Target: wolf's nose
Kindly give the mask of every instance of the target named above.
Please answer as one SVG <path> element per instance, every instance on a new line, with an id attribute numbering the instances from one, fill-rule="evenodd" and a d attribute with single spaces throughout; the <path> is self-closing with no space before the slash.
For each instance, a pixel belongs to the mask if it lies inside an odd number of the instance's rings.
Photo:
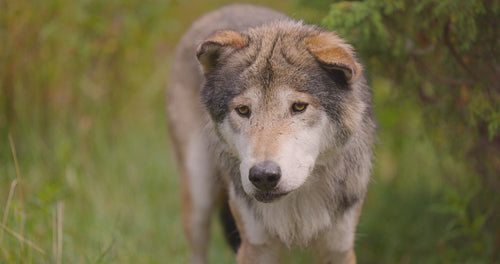
<path id="1" fill-rule="evenodd" d="M 281 175 L 281 171 L 279 165 L 271 161 L 265 161 L 257 164 L 250 168 L 249 175 L 249 179 L 256 188 L 262 191 L 269 191 L 276 187 L 280 179 Z"/>

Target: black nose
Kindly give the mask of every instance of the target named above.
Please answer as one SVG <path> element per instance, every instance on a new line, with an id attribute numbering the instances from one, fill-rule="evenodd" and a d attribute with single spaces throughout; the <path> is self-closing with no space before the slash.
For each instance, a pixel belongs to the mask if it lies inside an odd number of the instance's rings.
<path id="1" fill-rule="evenodd" d="M 275 163 L 271 161 L 265 161 L 257 164 L 250 168 L 249 175 L 249 179 L 256 188 L 263 191 L 269 191 L 276 187 L 280 179 L 281 175 L 281 171 L 279 166 Z"/>

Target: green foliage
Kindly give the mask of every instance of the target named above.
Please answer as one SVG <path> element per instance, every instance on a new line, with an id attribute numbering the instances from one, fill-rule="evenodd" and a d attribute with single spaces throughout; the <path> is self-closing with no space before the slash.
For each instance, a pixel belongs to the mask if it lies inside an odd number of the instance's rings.
<path id="1" fill-rule="evenodd" d="M 0 227 L 0 263 L 186 263 L 187 253 L 180 220 L 177 175 L 170 161 L 164 115 L 164 91 L 172 51 L 181 33 L 196 17 L 210 9 L 228 2 L 136 0 L 119 1 L 81 0 L 72 1 L 54 0 L 44 1 L 16 0 L 0 2 L 0 221 L 7 229 Z M 489 77 L 482 65 L 489 65 L 489 58 L 497 58 L 498 41 L 491 37 L 498 27 L 483 26 L 491 14 L 498 14 L 499 4 L 493 1 L 488 7 L 476 1 L 397 1 L 336 2 L 325 20 L 325 25 L 334 27 L 344 36 L 349 38 L 361 53 L 372 75 L 380 141 L 375 150 L 377 158 L 374 177 L 360 222 L 356 249 L 360 263 L 489 263 L 494 250 L 495 231 L 489 231 L 498 221 L 498 195 L 492 192 L 497 184 L 486 176 L 472 177 L 476 171 L 475 161 L 484 157 L 480 150 L 477 158 L 459 158 L 477 146 L 477 127 L 484 127 L 486 146 L 484 152 L 493 151 L 488 142 L 496 142 L 500 124 L 498 106 L 493 87 L 486 93 L 484 83 L 473 80 L 462 66 L 448 62 L 455 59 L 449 50 L 442 47 L 444 19 L 433 17 L 444 14 L 451 20 L 450 40 L 470 68 Z M 329 1 L 292 0 L 300 7 L 292 16 L 315 22 L 327 15 Z M 212 263 L 234 263 L 234 257 L 224 242 L 219 225 L 213 222 L 213 243 L 209 254 Z M 312 256 L 300 252 L 289 255 L 285 263 L 309 263 Z M 282 1 L 259 1 L 285 11 L 289 4 Z M 19 166 L 18 174 L 8 135 L 13 138 Z M 490 50 L 476 45 L 484 42 L 490 43 Z M 460 85 L 442 84 L 443 79 Z"/>
<path id="2" fill-rule="evenodd" d="M 183 242 L 177 203 L 177 179 L 169 159 L 163 100 L 165 80 L 168 70 L 169 51 L 179 31 L 179 23 L 163 18 L 175 11 L 169 1 L 0 1 L 0 207 L 1 223 L 11 230 L 0 228 L 0 263 L 148 263 L 168 258 L 177 263 L 185 262 L 185 246 Z M 18 177 L 8 137 L 12 136 L 19 163 Z M 62 225 L 61 241 L 57 228 Z M 10 189 L 15 180 L 18 184 Z"/>
<path id="3" fill-rule="evenodd" d="M 440 1 L 434 0 L 416 1 L 402 0 L 390 1 L 367 0 L 363 1 L 335 1 L 323 21 L 327 28 L 335 30 L 342 36 L 350 40 L 367 63 L 369 75 L 393 80 L 393 96 L 401 103 L 410 100 L 416 101 L 423 114 L 425 132 L 441 155 L 437 158 L 442 172 L 434 176 L 444 181 L 439 194 L 429 206 L 434 209 L 429 213 L 445 221 L 438 223 L 446 227 L 440 238 L 429 244 L 437 249 L 442 262 L 487 263 L 498 256 L 499 239 L 494 242 L 500 215 L 496 206 L 500 199 L 498 191 L 500 187 L 500 83 L 499 75 L 500 43 L 500 28 L 498 24 L 500 15 L 500 2 L 472 0 L 462 1 Z M 449 154 L 464 165 L 463 172 L 457 172 L 445 161 Z M 420 262 L 430 263 L 428 259 Z"/>
<path id="4" fill-rule="evenodd" d="M 340 2 L 333 4 L 323 23 L 351 41 L 365 58 L 370 58 L 370 72 L 397 80 L 402 87 L 408 87 L 409 93 L 417 94 L 424 102 L 439 110 L 430 112 L 430 116 L 450 110 L 457 114 L 455 119 L 468 120 L 472 121 L 472 129 L 482 126 L 489 126 L 489 138 L 492 139 L 500 133 L 496 124 L 500 110 L 499 98 L 500 90 L 500 81 L 498 77 L 498 61 L 500 54 L 498 18 L 500 14 L 500 3 L 496 1 L 440 1 L 430 0 L 417 2 L 402 0 L 395 1 L 370 1 Z"/>

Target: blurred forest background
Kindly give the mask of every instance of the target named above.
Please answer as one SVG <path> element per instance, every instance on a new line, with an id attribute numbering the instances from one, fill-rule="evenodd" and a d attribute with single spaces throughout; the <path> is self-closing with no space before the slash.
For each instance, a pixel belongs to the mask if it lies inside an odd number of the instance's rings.
<path id="1" fill-rule="evenodd" d="M 205 12 L 231 1 L 173 0 L 71 0 L 0 0 L 0 263 L 186 263 L 186 245 L 181 229 L 176 171 L 171 161 L 164 112 L 164 89 L 175 44 L 191 22 Z M 500 2 L 495 0 L 369 0 L 352 2 L 311 0 L 269 1 L 253 1 L 277 9 L 294 18 L 335 30 L 355 46 L 368 71 L 373 89 L 376 115 L 379 125 L 379 141 L 376 147 L 376 167 L 359 225 L 356 246 L 359 263 L 500 263 L 500 42 Z M 211 263 L 234 263 L 233 255 L 223 241 L 218 222 L 214 221 L 213 243 L 210 252 Z M 311 257 L 301 251 L 288 257 L 289 263 L 307 263 Z"/>

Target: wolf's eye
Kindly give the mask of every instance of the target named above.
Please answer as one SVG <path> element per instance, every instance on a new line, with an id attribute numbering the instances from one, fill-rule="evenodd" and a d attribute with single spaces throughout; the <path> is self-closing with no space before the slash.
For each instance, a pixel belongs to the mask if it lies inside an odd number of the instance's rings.
<path id="1" fill-rule="evenodd" d="M 249 107 L 245 105 L 242 105 L 235 108 L 235 109 L 237 113 L 241 116 L 245 117 L 249 117 L 250 115 L 250 111 Z"/>
<path id="2" fill-rule="evenodd" d="M 292 106 L 292 112 L 295 113 L 300 113 L 304 112 L 307 107 L 308 104 L 306 103 L 294 103 Z"/>

